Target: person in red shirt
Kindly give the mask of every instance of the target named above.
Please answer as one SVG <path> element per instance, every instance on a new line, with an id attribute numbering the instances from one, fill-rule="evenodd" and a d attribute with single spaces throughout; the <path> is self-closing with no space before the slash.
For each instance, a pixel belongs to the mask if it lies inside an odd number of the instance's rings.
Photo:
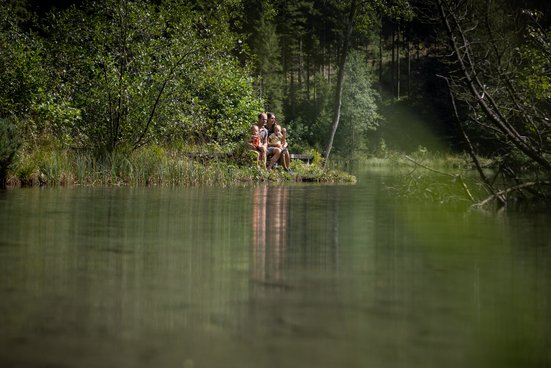
<path id="1" fill-rule="evenodd" d="M 256 124 L 251 127 L 251 135 L 249 143 L 251 150 L 255 152 L 256 156 L 257 166 L 258 166 L 262 160 L 264 169 L 266 166 L 266 147 L 262 144 L 261 139 L 259 132 L 259 128 Z"/>

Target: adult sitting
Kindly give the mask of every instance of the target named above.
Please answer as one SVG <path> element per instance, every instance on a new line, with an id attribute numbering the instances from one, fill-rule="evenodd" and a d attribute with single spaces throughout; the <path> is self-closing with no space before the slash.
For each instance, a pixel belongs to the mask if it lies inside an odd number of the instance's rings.
<path id="1" fill-rule="evenodd" d="M 267 117 L 267 113 L 263 112 L 258 115 L 258 120 L 257 125 L 259 128 L 259 133 L 261 145 L 263 145 L 266 149 L 266 156 L 271 158 L 269 163 L 266 168 L 269 171 L 278 160 L 281 154 L 281 147 L 273 146 L 268 145 L 268 139 L 269 135 L 268 131 L 265 126 L 267 122 L 268 118 Z"/>
<path id="2" fill-rule="evenodd" d="M 285 143 L 285 138 L 282 133 L 279 124 L 274 127 L 274 132 L 268 136 L 268 152 L 273 151 L 274 153 L 267 168 L 268 171 L 270 171 L 272 167 L 277 161 L 282 151 L 286 148 L 283 148 Z M 279 152 L 276 151 L 279 150 Z"/>
<path id="3" fill-rule="evenodd" d="M 277 158 L 275 162 L 280 159 L 280 162 L 286 171 L 293 173 L 290 169 L 290 154 L 288 148 L 286 130 L 285 128 L 281 128 L 281 132 L 282 136 L 280 149 L 280 154 Z M 274 133 L 276 126 L 280 126 L 277 121 L 275 114 L 271 112 L 267 112 L 267 119 L 266 128 L 268 133 L 268 137 Z M 268 149 L 271 147 L 268 143 Z M 268 151 L 268 155 L 270 154 Z"/>

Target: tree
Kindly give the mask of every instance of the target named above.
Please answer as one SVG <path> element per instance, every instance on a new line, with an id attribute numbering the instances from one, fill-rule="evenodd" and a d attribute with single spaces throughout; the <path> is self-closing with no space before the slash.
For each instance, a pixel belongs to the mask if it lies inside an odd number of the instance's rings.
<path id="1" fill-rule="evenodd" d="M 454 105 L 456 100 L 467 106 L 465 117 L 456 109 L 456 116 L 466 139 L 470 141 L 468 134 L 474 124 L 479 134 L 484 134 L 487 140 L 492 140 L 500 155 L 500 166 L 496 174 L 503 175 L 505 182 L 513 181 L 513 187 L 503 190 L 497 187 L 496 178 L 489 178 L 480 170 L 481 177 L 493 197 L 505 203 L 506 195 L 515 192 L 524 195 L 530 188 L 536 196 L 541 185 L 550 185 L 551 169 L 551 159 L 550 120 L 551 102 L 545 88 L 535 88 L 534 80 L 549 80 L 551 44 L 546 37 L 547 33 L 540 28 L 534 28 L 534 18 L 518 23 L 510 22 L 518 17 L 498 17 L 492 16 L 501 12 L 518 15 L 519 9 L 508 8 L 502 4 L 495 4 L 488 1 L 458 3 L 442 0 L 437 0 L 436 4 L 439 12 L 441 21 L 447 33 L 449 46 L 453 53 L 453 61 L 456 66 L 446 78 Z"/>
<path id="2" fill-rule="evenodd" d="M 215 14 L 200 7 L 201 3 L 196 4 L 199 10 L 188 4 L 167 0 L 158 5 L 148 2 L 125 0 L 108 0 L 100 2 L 93 1 L 83 8 L 73 7 L 61 13 L 53 14 L 50 43 L 50 63 L 57 63 L 54 79 L 61 88 L 58 97 L 67 99 L 81 111 L 82 120 L 71 127 L 72 135 L 81 145 L 91 147 L 100 154 L 112 152 L 117 149 L 136 149 L 147 143 L 161 141 L 166 142 L 178 137 L 191 140 L 228 142 L 241 136 L 252 119 L 259 104 L 253 95 L 248 71 L 240 67 L 232 53 L 235 42 L 222 7 Z"/>
<path id="3" fill-rule="evenodd" d="M 340 120 L 341 109 L 346 60 L 348 55 L 356 15 L 359 9 L 356 0 L 351 0 L 347 10 L 347 15 L 344 21 L 345 26 L 343 30 L 342 43 L 337 65 L 338 70 L 337 81 L 335 89 L 335 95 L 333 111 L 332 126 L 329 139 L 324 151 L 325 167 L 327 167 L 334 139 Z"/>
<path id="4" fill-rule="evenodd" d="M 21 28 L 20 21 L 25 21 L 18 14 L 21 9 L 17 6 L 9 4 L 0 8 L 0 86 L 0 117 L 9 117 L 13 118 L 30 114 L 30 108 L 37 98 L 38 91 L 44 88 L 44 71 L 42 67 L 42 45 L 39 39 L 33 34 L 25 33 Z"/>
<path id="5" fill-rule="evenodd" d="M 365 56 L 363 52 L 356 50 L 350 53 L 346 67 L 346 73 L 348 80 L 347 86 L 343 91 L 343 96 L 341 114 L 342 119 L 341 128 L 336 134 L 335 139 L 335 147 L 343 156 L 348 157 L 355 153 L 366 153 L 366 146 L 368 133 L 376 129 L 380 125 L 381 118 L 377 111 L 377 95 L 372 85 L 372 78 L 365 61 Z"/>
<path id="6" fill-rule="evenodd" d="M 387 2 L 371 1 L 349 0 L 350 1 L 340 2 L 334 6 L 334 13 L 340 15 L 342 27 L 340 30 L 340 41 L 337 65 L 338 71 L 335 92 L 331 132 L 324 151 L 325 166 L 327 167 L 334 139 L 340 120 L 345 73 L 345 68 L 348 55 L 352 45 L 351 44 L 354 31 L 365 32 L 376 19 L 377 11 L 384 11 L 388 14 L 397 17 L 411 18 L 412 14 L 407 1 L 397 0 L 392 0 Z"/>
<path id="7" fill-rule="evenodd" d="M 257 20 L 252 41 L 255 52 L 256 76 L 256 83 L 258 87 L 258 95 L 265 100 L 266 110 L 282 112 L 283 85 L 282 80 L 282 67 L 280 61 L 281 54 L 278 37 L 275 25 L 272 19 L 274 15 L 273 11 L 269 8 L 262 12 Z"/>

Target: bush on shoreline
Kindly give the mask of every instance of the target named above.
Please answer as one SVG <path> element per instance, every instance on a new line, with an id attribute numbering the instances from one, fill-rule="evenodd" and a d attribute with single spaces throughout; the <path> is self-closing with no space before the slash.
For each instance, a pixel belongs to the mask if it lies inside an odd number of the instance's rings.
<path id="1" fill-rule="evenodd" d="M 0 119 L 0 188 L 5 188 L 8 172 L 15 164 L 16 156 L 21 144 L 20 138 L 15 126 L 8 120 L 4 119 Z"/>

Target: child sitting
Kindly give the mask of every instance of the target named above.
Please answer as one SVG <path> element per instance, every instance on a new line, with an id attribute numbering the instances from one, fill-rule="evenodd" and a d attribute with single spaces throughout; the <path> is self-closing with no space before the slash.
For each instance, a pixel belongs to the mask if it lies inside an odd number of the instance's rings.
<path id="1" fill-rule="evenodd" d="M 267 154 L 273 156 L 267 168 L 268 171 L 270 171 L 272 167 L 278 160 L 280 156 L 282 151 L 284 150 L 283 143 L 285 143 L 285 137 L 281 131 L 281 126 L 275 124 L 274 128 L 274 132 L 268 136 L 268 145 Z"/>
<path id="2" fill-rule="evenodd" d="M 288 146 L 287 141 L 286 130 L 279 125 L 275 125 L 273 133 L 269 135 L 268 140 L 268 145 L 267 156 L 272 155 L 268 168 L 268 172 L 276 162 L 281 158 L 282 158 L 281 162 L 284 169 L 292 175 L 294 173 L 290 168 L 290 158 L 287 146 Z"/>
<path id="3" fill-rule="evenodd" d="M 281 126 L 277 125 L 275 126 L 274 127 L 274 132 L 268 137 L 268 141 L 269 147 L 272 147 L 283 148 L 284 139 L 285 139 L 284 135 L 283 135 L 281 130 Z"/>
<path id="4" fill-rule="evenodd" d="M 263 167 L 266 167 L 266 148 L 262 145 L 259 132 L 259 129 L 257 125 L 252 125 L 251 130 L 251 135 L 249 145 L 252 151 L 256 153 L 256 157 L 257 165 L 258 166 L 261 160 L 263 163 Z"/>

